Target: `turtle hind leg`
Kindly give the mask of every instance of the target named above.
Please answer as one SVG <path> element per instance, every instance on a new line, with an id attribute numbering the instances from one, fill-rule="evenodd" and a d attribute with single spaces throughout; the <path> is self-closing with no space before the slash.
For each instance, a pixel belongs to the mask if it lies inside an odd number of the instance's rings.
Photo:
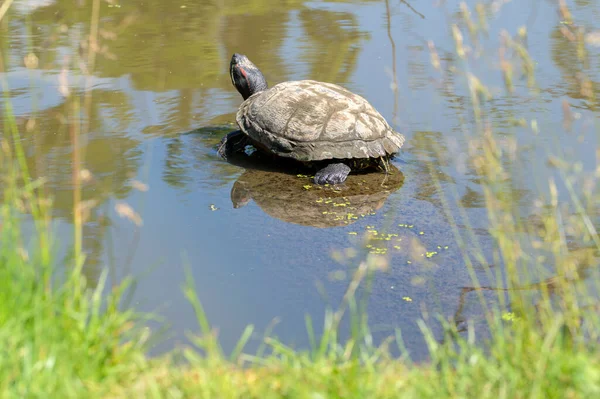
<path id="1" fill-rule="evenodd" d="M 230 155 L 241 151 L 248 143 L 248 138 L 241 130 L 237 130 L 229 133 L 224 137 L 219 144 L 217 150 L 219 156 L 226 160 Z"/>
<path id="2" fill-rule="evenodd" d="M 344 182 L 351 171 L 350 167 L 343 163 L 332 163 L 317 171 L 314 178 L 314 183 L 319 184 L 338 184 Z"/>

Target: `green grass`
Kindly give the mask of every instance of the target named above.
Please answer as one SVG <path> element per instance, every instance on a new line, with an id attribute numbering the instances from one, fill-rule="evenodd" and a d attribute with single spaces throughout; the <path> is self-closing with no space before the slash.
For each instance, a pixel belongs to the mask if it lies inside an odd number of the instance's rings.
<path id="1" fill-rule="evenodd" d="M 69 267 L 64 275 L 53 257 L 52 235 L 47 216 L 50 209 L 37 195 L 32 186 L 17 185 L 17 169 L 11 165 L 12 157 L 6 150 L 0 160 L 4 171 L 12 171 L 3 176 L 3 200 L 0 209 L 1 220 L 0 227 L 0 392 L 7 397 L 75 397 L 91 383 L 97 381 L 117 384 L 130 378 L 145 364 L 144 349 L 145 337 L 138 328 L 140 320 L 130 310 L 119 310 L 119 303 L 129 283 L 127 281 L 107 295 L 102 296 L 105 278 L 92 293 L 88 290 L 80 266 Z M 39 218 L 34 234 L 22 232 L 23 220 L 28 218 L 25 212 L 37 214 Z"/>
<path id="2" fill-rule="evenodd" d="M 10 398 L 152 397 L 247 398 L 441 398 L 591 398 L 600 396 L 600 368 L 597 265 L 600 242 L 596 229 L 598 189 L 583 191 L 575 189 L 585 181 L 598 182 L 600 168 L 587 175 L 574 164 L 553 157 L 557 178 L 541 185 L 535 222 L 521 216 L 520 209 L 512 195 L 510 146 L 497 138 L 481 110 L 481 102 L 490 92 L 477 77 L 464 73 L 477 127 L 469 141 L 469 165 L 482 183 L 490 231 L 496 242 L 494 258 L 507 272 L 507 291 L 500 291 L 493 305 L 486 301 L 473 269 L 484 259 L 469 225 L 460 231 L 450 210 L 457 193 L 448 193 L 442 200 L 454 229 L 456 244 L 464 250 L 464 262 L 472 274 L 490 332 L 489 340 L 477 340 L 472 324 L 465 333 L 458 333 L 454 325 L 440 319 L 445 332 L 443 341 L 435 340 L 425 322 L 420 323 L 431 357 L 426 363 L 414 364 L 403 349 L 400 332 L 380 346 L 373 346 L 365 315 L 361 315 L 354 294 L 362 283 L 385 264 L 385 257 L 369 256 L 358 260 L 341 308 L 328 311 L 322 335 L 315 336 L 311 319 L 305 320 L 312 349 L 299 352 L 268 336 L 259 355 L 244 354 L 244 345 L 254 330 L 249 325 L 232 354 L 224 354 L 196 295 L 190 273 L 182 289 L 196 313 L 200 334 L 190 337 L 191 347 L 156 358 L 146 356 L 150 334 L 143 325 L 152 315 L 142 315 L 120 305 L 130 283 L 129 279 L 107 292 L 104 274 L 94 289 L 90 289 L 82 272 L 81 228 L 84 221 L 78 191 L 81 167 L 78 154 L 74 154 L 74 237 L 71 254 L 67 260 L 57 258 L 50 214 L 52 205 L 39 189 L 44 181 L 34 181 L 29 177 L 6 86 L 4 91 L 4 129 L 0 149 L 2 197 L 0 211 L 0 396 Z M 501 65 L 508 92 L 516 91 L 512 76 L 517 72 L 523 73 L 529 85 L 535 86 L 530 59 L 525 49 L 515 41 L 506 40 L 507 51 L 513 51 L 520 63 Z M 340 320 L 349 315 L 352 321 L 352 338 L 343 342 L 338 339 Z M 457 55 L 466 63 L 464 45 L 466 41 L 457 25 L 453 27 Z M 91 100 L 74 96 L 70 103 L 75 114 Z M 471 36 L 477 36 L 477 26 L 466 11 L 462 14 Z M 559 204 L 557 186 L 564 185 L 569 202 Z M 582 58 L 572 62 L 584 62 L 583 43 L 574 42 Z M 432 46 L 432 65 L 438 69 L 440 60 Z M 402 357 L 391 357 L 391 344 L 399 347 Z M 443 192 L 435 170 L 431 169 L 431 180 Z M 592 284 L 582 284 L 582 277 Z"/>

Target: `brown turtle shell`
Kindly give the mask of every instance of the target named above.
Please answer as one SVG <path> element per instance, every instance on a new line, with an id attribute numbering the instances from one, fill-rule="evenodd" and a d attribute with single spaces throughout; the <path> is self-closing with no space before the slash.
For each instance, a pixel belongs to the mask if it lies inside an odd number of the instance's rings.
<path id="1" fill-rule="evenodd" d="M 282 82 L 264 91 L 254 94 L 242 103 L 236 115 L 236 120 L 242 131 L 258 144 L 276 155 L 293 158 L 302 161 L 314 161 L 330 159 L 371 158 L 387 157 L 398 151 L 405 141 L 404 136 L 393 130 L 382 116 L 362 97 L 338 85 L 310 80 Z"/>

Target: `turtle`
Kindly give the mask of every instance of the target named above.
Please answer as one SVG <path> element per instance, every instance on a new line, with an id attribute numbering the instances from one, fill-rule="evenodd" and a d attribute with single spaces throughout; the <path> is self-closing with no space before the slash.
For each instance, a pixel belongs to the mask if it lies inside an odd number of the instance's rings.
<path id="1" fill-rule="evenodd" d="M 219 145 L 218 153 L 225 158 L 250 144 L 261 152 L 272 156 L 293 159 L 317 170 L 313 179 L 315 184 L 339 184 L 345 181 L 350 172 L 372 168 L 388 169 L 388 160 L 404 145 L 405 137 L 392 129 L 385 119 L 367 100 L 339 85 L 313 80 L 284 81 L 269 88 L 266 80 L 259 68 L 243 54 L 234 53 L 230 62 L 231 82 L 244 99 L 236 115 L 236 121 L 240 129 L 225 136 Z"/>

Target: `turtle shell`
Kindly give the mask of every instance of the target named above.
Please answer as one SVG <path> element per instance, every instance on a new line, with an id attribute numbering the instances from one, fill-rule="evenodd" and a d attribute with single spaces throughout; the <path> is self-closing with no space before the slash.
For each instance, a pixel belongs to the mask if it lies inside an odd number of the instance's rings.
<path id="1" fill-rule="evenodd" d="M 282 82 L 267 90 L 254 94 L 242 103 L 236 115 L 236 119 L 241 129 L 263 148 L 279 156 L 288 157 L 303 161 L 314 161 L 330 159 L 367 158 L 386 157 L 398 151 L 404 142 L 404 136 L 393 130 L 382 116 L 362 97 L 338 85 L 310 80 Z"/>

